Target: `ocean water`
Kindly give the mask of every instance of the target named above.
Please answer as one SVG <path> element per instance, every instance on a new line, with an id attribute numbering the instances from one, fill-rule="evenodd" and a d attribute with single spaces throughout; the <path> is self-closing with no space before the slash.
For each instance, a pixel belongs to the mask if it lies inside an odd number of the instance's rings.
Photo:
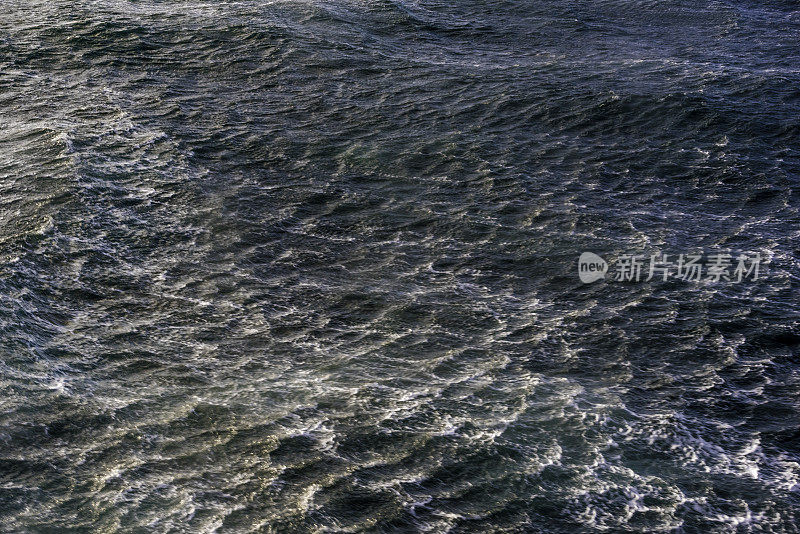
<path id="1" fill-rule="evenodd" d="M 0 529 L 3 533 L 607 532 L 799 532 L 800 514 L 800 8 L 790 0 L 500 0 L 65 1 L 5 0 L 0 13 Z M 761 278 L 740 283 L 664 281 L 580 283 L 576 259 L 586 249 L 602 255 L 748 251 L 765 258 Z"/>

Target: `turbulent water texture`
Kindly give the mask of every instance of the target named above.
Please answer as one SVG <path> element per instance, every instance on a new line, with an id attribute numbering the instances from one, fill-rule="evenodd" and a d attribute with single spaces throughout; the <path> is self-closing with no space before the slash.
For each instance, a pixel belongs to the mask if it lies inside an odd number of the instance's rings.
<path id="1" fill-rule="evenodd" d="M 793 1 L 627 0 L 445 0 L 125 1 L 5 0 L 0 9 L 0 532 L 456 532 L 797 532 L 800 521 L 800 216 L 800 11 Z M 765 277 L 739 284 L 702 282 L 580 283 L 575 262 L 585 249 L 612 258 L 624 253 L 759 252 L 765 259 Z"/>

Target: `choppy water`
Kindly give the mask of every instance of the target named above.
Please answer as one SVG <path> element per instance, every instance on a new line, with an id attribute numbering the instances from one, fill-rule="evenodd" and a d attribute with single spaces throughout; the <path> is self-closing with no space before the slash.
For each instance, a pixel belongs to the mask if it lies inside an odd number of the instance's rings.
<path id="1" fill-rule="evenodd" d="M 800 216 L 800 10 L 792 1 L 446 1 L 364 0 L 220 1 L 6 0 L 0 22 L 0 531 L 31 532 L 797 532 L 800 521 Z M 729 250 L 757 251 L 769 260 L 765 279 L 740 284 L 661 282 L 581 285 L 574 262 L 584 249 L 607 254 Z"/>

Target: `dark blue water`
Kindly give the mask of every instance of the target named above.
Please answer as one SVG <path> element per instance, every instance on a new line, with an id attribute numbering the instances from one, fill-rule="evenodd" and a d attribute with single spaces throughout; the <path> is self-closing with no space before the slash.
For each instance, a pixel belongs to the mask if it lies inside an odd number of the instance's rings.
<path id="1" fill-rule="evenodd" d="M 0 11 L 0 532 L 69 532 L 531 532 L 797 532 L 800 515 L 800 10 L 794 1 L 390 1 L 6 0 Z M 677 280 L 581 284 L 575 262 L 586 249 L 605 256 L 748 251 L 764 258 L 762 278 L 737 283 Z"/>

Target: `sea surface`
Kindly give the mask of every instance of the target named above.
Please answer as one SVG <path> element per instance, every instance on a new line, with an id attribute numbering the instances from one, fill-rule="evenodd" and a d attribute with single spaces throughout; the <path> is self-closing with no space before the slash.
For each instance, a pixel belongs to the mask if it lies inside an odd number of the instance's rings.
<path id="1" fill-rule="evenodd" d="M 382 533 L 799 532 L 800 512 L 800 6 L 790 0 L 314 0 L 242 1 L 4 0 L 0 6 L 0 533 Z M 603 257 L 747 251 L 763 258 L 759 280 L 599 282 L 584 284 L 578 279 L 578 256 L 588 250 Z"/>

